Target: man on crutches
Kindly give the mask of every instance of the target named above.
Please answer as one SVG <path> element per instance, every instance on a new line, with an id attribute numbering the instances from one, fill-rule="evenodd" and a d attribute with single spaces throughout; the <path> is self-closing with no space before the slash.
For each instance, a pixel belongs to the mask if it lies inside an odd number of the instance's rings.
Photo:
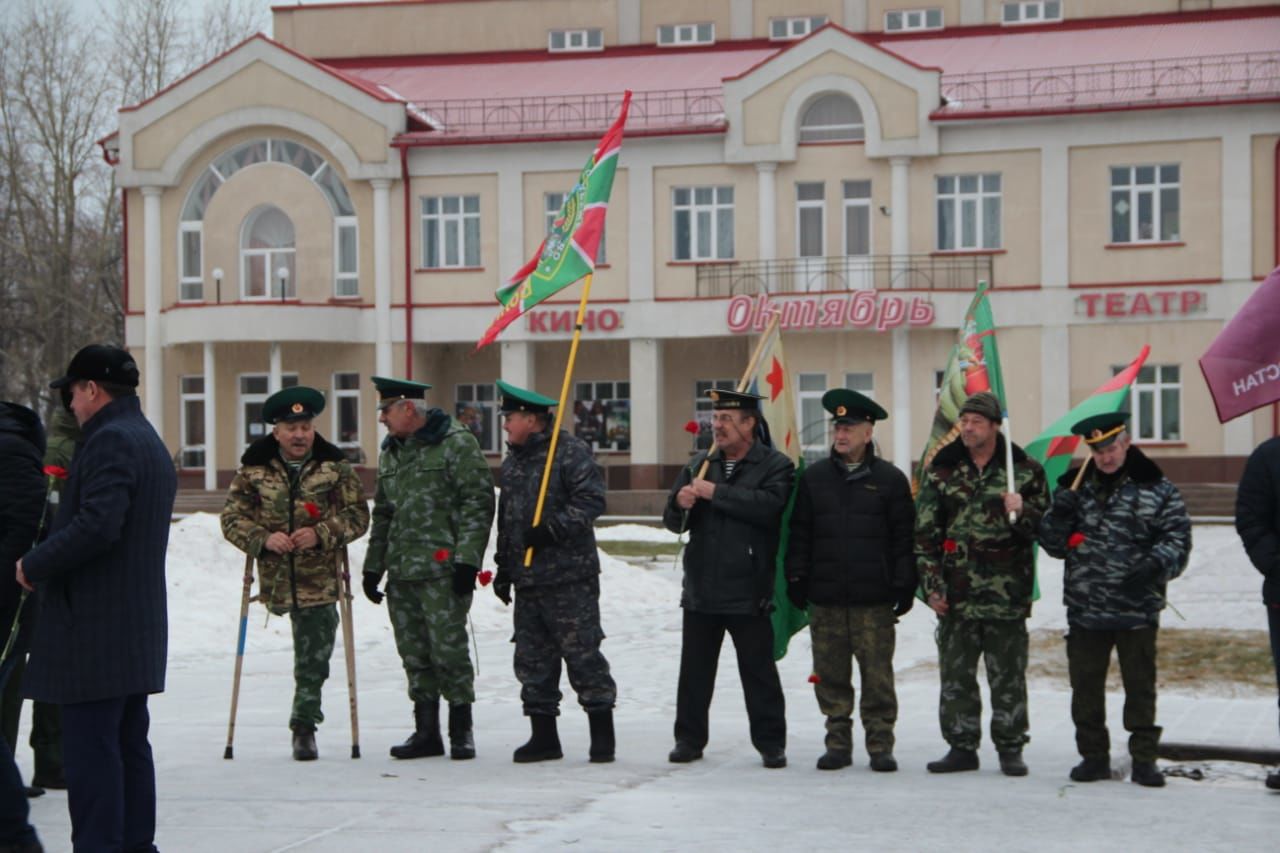
<path id="1" fill-rule="evenodd" d="M 325 407 L 324 395 L 312 388 L 297 386 L 274 393 L 263 405 L 263 419 L 274 428 L 245 451 L 221 516 L 224 536 L 258 563 L 259 598 L 272 614 L 290 616 L 294 647 L 294 694 L 290 718 L 293 759 L 301 761 L 317 759 L 315 728 L 322 721 L 321 688 L 327 677 L 339 619 L 339 603 L 345 567 L 343 557 L 346 545 L 363 535 L 370 521 L 361 483 L 342 451 L 314 431 L 312 421 Z M 345 620 L 349 683 L 354 685 L 349 618 Z M 349 616 L 349 600 L 344 600 L 342 611 Z"/>

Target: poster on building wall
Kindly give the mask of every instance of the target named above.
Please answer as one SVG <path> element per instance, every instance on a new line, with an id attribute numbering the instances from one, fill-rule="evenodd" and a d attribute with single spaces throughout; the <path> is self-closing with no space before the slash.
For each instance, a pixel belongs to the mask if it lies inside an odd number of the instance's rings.
<path id="1" fill-rule="evenodd" d="M 606 419 L 605 423 L 607 448 L 619 451 L 630 451 L 630 438 L 631 416 L 630 400 L 614 400 L 606 404 Z"/>

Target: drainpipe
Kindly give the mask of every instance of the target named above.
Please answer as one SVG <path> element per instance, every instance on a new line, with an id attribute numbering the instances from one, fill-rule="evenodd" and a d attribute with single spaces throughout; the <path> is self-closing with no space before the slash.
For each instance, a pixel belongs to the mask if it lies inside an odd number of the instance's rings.
<path id="1" fill-rule="evenodd" d="M 407 145 L 399 144 L 402 176 L 404 219 L 404 264 L 405 268 L 406 322 L 405 339 L 406 357 L 405 379 L 412 379 L 413 371 L 413 266 L 411 236 L 411 187 L 407 154 Z"/>
<path id="2" fill-rule="evenodd" d="M 127 347 L 127 321 L 129 305 L 129 229 L 127 188 L 121 187 L 122 242 L 122 311 L 124 319 L 122 325 L 125 337 L 124 343 Z"/>

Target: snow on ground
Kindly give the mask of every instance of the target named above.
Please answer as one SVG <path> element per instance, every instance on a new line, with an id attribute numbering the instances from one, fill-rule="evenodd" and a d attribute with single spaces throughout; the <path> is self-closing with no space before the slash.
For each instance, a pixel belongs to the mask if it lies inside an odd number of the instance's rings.
<path id="1" fill-rule="evenodd" d="M 528 737 L 511 668 L 510 613 L 486 588 L 478 592 L 472 614 L 479 659 L 475 721 L 478 759 L 461 763 L 442 758 L 397 762 L 386 751 L 410 732 L 412 716 L 386 613 L 357 594 L 354 607 L 362 760 L 352 761 L 341 635 L 325 693 L 326 722 L 317 735 L 322 758 L 308 765 L 289 757 L 290 642 L 287 620 L 251 610 L 233 761 L 223 761 L 244 558 L 222 539 L 215 516 L 196 514 L 174 525 L 170 548 L 170 659 L 168 691 L 150 701 L 159 793 L 158 845 L 165 851 L 510 850 L 767 850 L 859 845 L 881 850 L 1274 850 L 1280 798 L 1262 790 L 1263 769 L 1239 764 L 1205 765 L 1211 781 L 1172 778 L 1166 790 L 1152 791 L 1124 782 L 1073 785 L 1065 774 L 1076 760 L 1066 684 L 1047 682 L 1031 685 L 1030 777 L 1012 780 L 999 775 L 993 750 L 984 742 L 979 773 L 932 777 L 923 765 L 946 750 L 936 728 L 937 680 L 929 668 L 905 671 L 935 658 L 931 615 L 919 604 L 898 626 L 899 774 L 870 774 L 860 744 L 851 770 L 822 774 L 812 764 L 822 750 L 823 725 L 807 679 L 811 662 L 807 631 L 798 635 L 779 667 L 787 697 L 790 767 L 765 771 L 750 744 L 731 645 L 726 643 L 712 713 L 712 737 L 704 760 L 684 767 L 668 764 L 680 644 L 679 574 L 669 557 L 638 567 L 602 554 L 602 620 L 608 636 L 604 647 L 619 686 L 617 763 L 589 765 L 586 721 L 566 680 L 561 730 L 565 760 L 514 766 L 509 754 Z M 1169 592 L 1186 621 L 1168 613 L 1165 627 L 1266 628 L 1258 582 L 1230 528 L 1200 526 L 1191 569 Z M 1206 691 L 1161 694 L 1159 718 L 1169 739 L 1279 747 L 1275 695 L 1229 697 Z M 32 818 L 50 851 L 70 850 L 65 794 L 54 792 L 32 803 Z M 1042 601 L 1036 605 L 1032 628 L 1062 627 L 1060 564 L 1041 561 Z M 671 535 L 630 525 L 600 535 L 601 541 L 669 541 Z M 1116 768 L 1125 766 L 1118 694 L 1110 703 Z M 364 542 L 350 549 L 354 575 L 364 559 Z M 18 757 L 29 771 L 30 752 L 23 746 Z"/>

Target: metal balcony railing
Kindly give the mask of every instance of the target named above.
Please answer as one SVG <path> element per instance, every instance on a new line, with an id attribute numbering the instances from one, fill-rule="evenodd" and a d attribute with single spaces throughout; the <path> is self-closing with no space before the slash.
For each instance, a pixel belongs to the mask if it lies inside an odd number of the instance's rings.
<path id="1" fill-rule="evenodd" d="M 601 134 L 616 120 L 623 97 L 622 91 L 606 93 L 484 99 L 435 100 L 414 102 L 411 106 L 426 118 L 437 131 L 439 141 L 519 139 Z M 628 134 L 722 130 L 725 126 L 723 92 L 720 87 L 633 92 L 626 129 Z"/>
<path id="2" fill-rule="evenodd" d="M 1227 102 L 1261 100 L 1280 97 L 1280 50 L 1226 54 L 1182 59 L 1151 60 L 1050 67 L 1012 71 L 942 74 L 940 84 L 945 105 L 933 113 L 934 118 L 1000 112 L 1036 112 L 1192 102 Z"/>
<path id="3" fill-rule="evenodd" d="M 741 295 L 832 292 L 858 290 L 974 290 L 980 280 L 994 284 L 992 255 L 870 255 L 865 256 L 798 258 L 701 265 L 696 268 L 696 295 L 700 297 L 727 297 Z"/>

